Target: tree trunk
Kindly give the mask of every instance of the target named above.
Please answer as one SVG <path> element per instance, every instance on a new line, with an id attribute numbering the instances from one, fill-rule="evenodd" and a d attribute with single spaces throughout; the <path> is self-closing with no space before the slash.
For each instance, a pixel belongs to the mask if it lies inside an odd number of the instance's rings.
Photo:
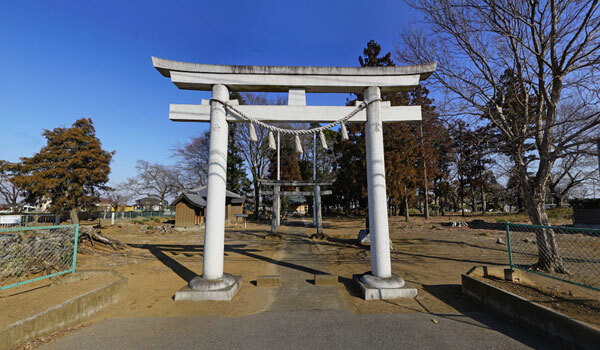
<path id="1" fill-rule="evenodd" d="M 72 224 L 79 224 L 78 211 L 78 209 L 76 208 L 72 208 L 69 213 Z"/>
<path id="2" fill-rule="evenodd" d="M 253 216 L 256 221 L 258 221 L 259 215 L 259 203 L 260 195 L 259 190 L 260 192 L 258 180 L 257 182 L 255 179 L 254 184 L 254 211 Z"/>
<path id="3" fill-rule="evenodd" d="M 545 208 L 546 190 L 546 181 L 541 181 L 536 178 L 537 181 L 529 179 L 526 166 L 520 161 L 519 174 L 522 192 L 530 221 L 533 225 L 548 226 L 549 223 Z M 567 273 L 563 265 L 563 261 L 559 254 L 558 249 L 554 235 L 554 230 L 545 228 L 536 228 L 535 231 L 538 250 L 538 262 L 534 265 L 538 269 L 549 272 Z M 546 170 L 546 174 L 545 179 L 547 180 L 549 176 L 549 170 L 552 165 L 547 162 L 543 162 L 546 164 L 540 164 L 540 171 Z"/>
<path id="4" fill-rule="evenodd" d="M 429 204 L 428 192 L 428 188 L 427 184 L 425 184 L 424 189 L 424 210 L 425 218 L 427 221 L 430 217 Z"/>
<path id="5" fill-rule="evenodd" d="M 409 220 L 409 212 L 408 197 L 409 196 L 405 195 L 404 199 L 404 203 L 405 219 L 407 223 Z"/>
<path id="6" fill-rule="evenodd" d="M 563 273 L 567 273 L 564 267 L 562 258 L 559 254 L 554 234 L 554 230 L 550 229 L 537 229 L 535 230 L 538 249 L 538 260 L 536 267 L 544 271 Z M 533 225 L 537 225 L 548 226 L 548 218 L 545 209 L 545 202 L 540 200 L 538 195 L 535 200 L 529 202 L 527 208 L 529 217 Z"/>
<path id="7" fill-rule="evenodd" d="M 163 193 L 160 198 L 159 208 L 160 214 L 159 212 L 159 216 L 162 215 L 162 214 L 164 210 L 164 203 L 166 195 L 166 193 Z M 152 209 L 151 210 L 152 212 Z"/>
<path id="8" fill-rule="evenodd" d="M 463 217 L 465 216 L 464 199 L 464 186 L 461 182 L 460 187 L 460 205 Z"/>
<path id="9" fill-rule="evenodd" d="M 483 183 L 481 187 L 481 191 L 482 209 L 482 215 L 485 215 L 487 210 L 486 199 L 485 191 L 484 188 Z"/>

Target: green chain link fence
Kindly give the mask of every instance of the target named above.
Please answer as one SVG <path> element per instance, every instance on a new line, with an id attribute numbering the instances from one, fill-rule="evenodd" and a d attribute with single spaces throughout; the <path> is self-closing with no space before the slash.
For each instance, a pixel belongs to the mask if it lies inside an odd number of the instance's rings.
<path id="1" fill-rule="evenodd" d="M 63 274 L 75 272 L 77 245 L 79 230 L 79 225 L 63 225 L 59 226 L 27 227 L 4 229 L 0 229 L 0 290 Z"/>
<path id="2" fill-rule="evenodd" d="M 506 228 L 509 262 L 511 269 L 519 269 L 595 290 L 600 291 L 600 230 L 594 229 L 563 227 L 528 225 L 507 223 Z M 548 244 L 538 244 L 539 238 L 550 237 L 553 232 L 556 251 L 562 262 L 564 271 L 558 272 L 546 272 L 541 269 L 539 264 L 540 258 L 540 250 L 547 260 L 552 260 L 555 256 L 548 240 Z"/>

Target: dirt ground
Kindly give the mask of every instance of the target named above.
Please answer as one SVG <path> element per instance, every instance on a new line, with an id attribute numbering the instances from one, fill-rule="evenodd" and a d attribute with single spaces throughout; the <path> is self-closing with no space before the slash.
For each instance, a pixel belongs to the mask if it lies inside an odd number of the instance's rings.
<path id="1" fill-rule="evenodd" d="M 58 277 L 51 279 L 42 280 L 0 291 L 0 330 L 13 323 L 34 315 L 54 306 L 86 293 L 100 287 L 108 284 L 117 278 L 111 275 L 96 275 L 94 276 L 88 276 L 72 281 L 67 281 L 73 278 L 66 276 Z"/>
<path id="2" fill-rule="evenodd" d="M 528 274 L 529 283 L 515 283 L 499 279 L 491 278 L 485 278 L 484 281 L 502 289 L 530 300 L 576 319 L 600 328 L 600 301 L 598 297 L 600 293 L 575 286 L 553 281 L 543 277 Z"/>
<path id="3" fill-rule="evenodd" d="M 127 249 L 116 252 L 108 248 L 92 249 L 89 243 L 83 245 L 78 256 L 78 268 L 110 268 L 124 275 L 128 280 L 128 296 L 123 305 L 103 313 L 100 317 L 129 317 L 207 315 L 237 316 L 258 313 L 266 310 L 272 301 L 272 291 L 256 289 L 251 283 L 259 275 L 273 274 L 276 267 L 265 260 L 277 257 L 280 243 L 263 239 L 264 231 L 256 225 L 249 224 L 243 234 L 235 232 L 227 232 L 225 242 L 225 271 L 231 274 L 242 276 L 244 285 L 236 295 L 234 303 L 222 302 L 175 302 L 172 298 L 176 291 L 184 287 L 191 278 L 202 273 L 202 256 L 203 234 L 198 231 L 179 232 L 172 230 L 167 233 L 158 231 L 136 230 L 130 225 L 124 225 L 103 230 L 104 234 L 129 245 Z"/>
<path id="4" fill-rule="evenodd" d="M 128 296 L 126 300 L 101 312 L 91 322 L 110 317 L 121 317 L 215 315 L 236 316 L 259 313 L 268 310 L 275 300 L 276 288 L 257 288 L 253 281 L 260 275 L 276 274 L 283 262 L 299 267 L 308 263 L 304 260 L 291 258 L 282 250 L 287 234 L 293 234 L 304 242 L 315 246 L 329 273 L 338 276 L 341 282 L 338 287 L 348 308 L 355 313 L 384 313 L 423 312 L 441 317 L 479 310 L 477 306 L 463 299 L 461 295 L 461 275 L 476 265 L 494 265 L 503 266 L 508 264 L 506 245 L 497 243 L 498 238 L 505 240 L 504 222 L 527 222 L 524 216 L 454 216 L 434 217 L 427 221 L 420 217 L 414 217 L 408 222 L 399 217 L 390 217 L 390 234 L 394 248 L 391 254 L 393 272 L 405 279 L 408 285 L 418 289 L 420 295 L 415 299 L 379 301 L 363 301 L 352 281 L 352 275 L 370 271 L 370 248 L 357 242 L 358 231 L 364 227 L 364 219 L 343 217 L 324 219 L 324 229 L 328 240 L 311 240 L 314 229 L 302 224 L 311 218 L 291 219 L 282 226 L 283 237 L 281 241 L 264 239 L 270 228 L 270 224 L 248 223 L 247 228 L 227 228 L 225 238 L 225 271 L 243 277 L 243 286 L 231 302 L 173 302 L 173 295 L 194 276 L 202 273 L 202 255 L 203 235 L 201 231 L 176 231 L 168 228 L 165 221 L 119 222 L 113 226 L 103 223 L 103 234 L 127 244 L 128 248 L 117 251 L 95 244 L 94 248 L 86 241 L 79 246 L 77 269 L 113 269 L 128 278 Z M 35 304 L 37 299 L 32 297 L 37 290 L 22 293 L 29 303 Z M 449 227 L 449 222 L 467 222 L 468 227 Z M 567 223 L 560 217 L 553 224 Z M 43 288 L 36 293 L 47 293 L 51 289 Z M 595 293 L 595 301 L 600 297 L 600 293 Z"/>
<path id="5" fill-rule="evenodd" d="M 370 256 L 369 247 L 354 243 L 357 231 L 365 225 L 361 220 L 349 222 L 342 218 L 329 220 L 325 228 L 329 241 L 319 245 L 322 256 L 328 261 L 331 273 L 339 275 L 347 285 L 346 301 L 355 313 L 396 313 L 400 312 L 449 313 L 460 313 L 472 311 L 473 305 L 467 302 L 461 297 L 460 276 L 475 265 L 507 265 L 506 246 L 495 243 L 498 237 L 504 238 L 503 224 L 493 222 L 477 221 L 482 218 L 436 217 L 426 221 L 417 216 L 407 223 L 403 218 L 389 218 L 390 234 L 394 248 L 391 252 L 392 268 L 393 273 L 404 278 L 408 285 L 418 289 L 419 295 L 415 300 L 367 301 L 360 299 L 358 291 L 354 289 L 351 281 L 352 275 L 367 272 L 370 267 Z M 453 227 L 445 226 L 452 221 L 469 223 L 469 227 Z"/>

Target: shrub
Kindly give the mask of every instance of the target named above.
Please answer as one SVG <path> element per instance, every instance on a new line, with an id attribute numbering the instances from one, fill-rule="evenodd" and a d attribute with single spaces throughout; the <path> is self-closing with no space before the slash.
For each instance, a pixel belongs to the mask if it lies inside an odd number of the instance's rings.
<path id="1" fill-rule="evenodd" d="M 564 207 L 566 208 L 557 208 L 549 209 L 547 210 L 547 214 L 550 219 L 571 219 L 571 218 L 573 214 L 573 210 L 572 208 L 568 208 Z"/>

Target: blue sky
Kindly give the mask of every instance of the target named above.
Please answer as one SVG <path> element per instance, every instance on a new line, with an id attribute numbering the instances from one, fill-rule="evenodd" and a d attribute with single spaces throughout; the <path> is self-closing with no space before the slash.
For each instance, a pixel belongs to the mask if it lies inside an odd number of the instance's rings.
<path id="1" fill-rule="evenodd" d="M 61 126 L 68 126 L 81 117 L 92 117 L 104 149 L 117 151 L 112 164 L 111 184 L 135 175 L 135 162 L 139 159 L 162 163 L 173 163 L 170 149 L 205 130 L 209 126 L 201 123 L 179 123 L 168 121 L 168 107 L 170 103 L 200 103 L 200 99 L 209 97 L 207 92 L 179 90 L 152 67 L 151 56 L 177 60 L 214 64 L 358 66 L 357 58 L 371 38 L 381 44 L 385 52 L 391 51 L 400 29 L 415 22 L 417 14 L 400 1 L 262 1 L 168 1 L 23 1 L 0 1 L 0 66 L 3 72 L 0 81 L 0 160 L 17 161 L 19 157 L 32 155 L 46 143 L 41 131 Z M 310 94 L 307 104 L 320 105 L 343 105 L 347 95 Z"/>

